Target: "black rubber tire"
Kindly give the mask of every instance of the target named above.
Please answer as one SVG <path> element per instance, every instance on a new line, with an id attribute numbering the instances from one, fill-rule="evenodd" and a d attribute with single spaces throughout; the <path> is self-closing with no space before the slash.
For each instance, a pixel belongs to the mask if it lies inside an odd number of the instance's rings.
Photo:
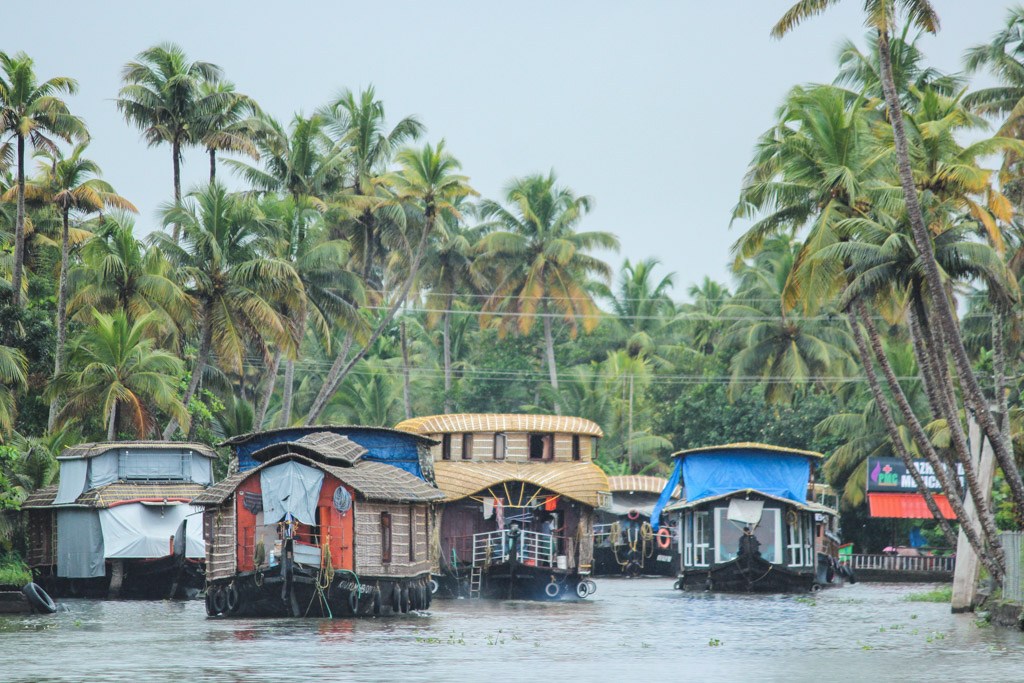
<path id="1" fill-rule="evenodd" d="M 205 597 L 205 606 L 207 615 L 211 617 L 216 616 L 215 608 L 213 602 L 213 593 L 212 589 L 206 592 Z"/>
<path id="2" fill-rule="evenodd" d="M 586 579 L 584 582 L 586 583 L 588 590 L 588 595 L 594 595 L 597 591 L 597 586 L 596 582 L 591 579 Z"/>
<path id="3" fill-rule="evenodd" d="M 352 613 L 352 616 L 357 616 L 359 612 L 359 601 L 360 595 L 357 591 L 353 590 L 348 593 L 348 605 Z"/>
<path id="4" fill-rule="evenodd" d="M 434 596 L 434 592 L 429 585 L 428 586 L 425 592 L 425 609 L 429 609 L 431 605 Z M 432 579 L 430 583 L 436 583 Z"/>
<path id="5" fill-rule="evenodd" d="M 553 598 L 557 597 L 561 590 L 561 588 L 556 582 L 551 582 L 545 586 L 545 592 L 549 598 Z"/>
<path id="6" fill-rule="evenodd" d="M 376 587 L 373 592 L 372 601 L 372 612 L 373 616 L 380 616 L 382 609 L 382 598 L 380 588 Z"/>
<path id="7" fill-rule="evenodd" d="M 584 599 L 588 596 L 589 592 L 585 581 L 579 581 L 576 586 L 576 591 L 577 595 L 580 599 Z"/>
<path id="8" fill-rule="evenodd" d="M 225 600 L 225 607 L 224 612 L 227 614 L 233 615 L 238 613 L 242 604 L 241 596 L 238 590 L 234 585 L 231 585 L 224 590 Z"/>
<path id="9" fill-rule="evenodd" d="M 428 584 L 431 594 L 436 594 L 439 588 L 439 583 L 435 579 L 431 578 Z"/>
<path id="10" fill-rule="evenodd" d="M 403 585 L 401 589 L 400 600 L 400 609 L 403 614 L 410 612 L 410 592 L 409 587 Z"/>
<path id="11" fill-rule="evenodd" d="M 47 614 L 54 614 L 57 610 L 56 605 L 50 596 L 36 583 L 31 582 L 22 587 L 22 592 L 34 610 L 40 613 Z"/>
<path id="12" fill-rule="evenodd" d="M 227 599 L 226 590 L 219 588 L 215 588 L 213 591 L 212 603 L 215 615 L 223 614 L 227 607 Z"/>
<path id="13" fill-rule="evenodd" d="M 398 584 L 393 584 L 391 600 L 392 614 L 400 614 L 402 602 L 401 595 L 401 589 Z"/>

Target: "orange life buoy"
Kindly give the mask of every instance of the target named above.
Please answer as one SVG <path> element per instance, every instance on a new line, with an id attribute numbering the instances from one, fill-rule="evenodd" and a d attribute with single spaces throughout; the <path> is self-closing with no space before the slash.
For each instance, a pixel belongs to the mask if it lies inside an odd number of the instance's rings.
<path id="1" fill-rule="evenodd" d="M 671 534 L 669 530 L 663 527 L 657 533 L 657 543 L 659 548 L 664 549 L 668 549 L 671 544 Z"/>

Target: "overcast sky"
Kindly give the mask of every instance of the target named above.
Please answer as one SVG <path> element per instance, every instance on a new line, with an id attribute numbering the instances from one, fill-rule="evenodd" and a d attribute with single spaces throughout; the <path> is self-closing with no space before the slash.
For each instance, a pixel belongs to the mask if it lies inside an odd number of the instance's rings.
<path id="1" fill-rule="evenodd" d="M 846 37 L 864 42 L 859 0 L 847 0 L 825 15 L 807 22 L 782 41 L 770 39 L 769 30 L 793 0 L 737 0 L 641 2 L 568 1 L 308 2 L 70 2 L 59 0 L 37 10 L 35 3 L 12 3 L 4 9 L 5 34 L 0 49 L 27 52 L 34 58 L 40 79 L 62 74 L 78 79 L 80 91 L 70 104 L 87 121 L 93 138 L 88 154 L 101 165 L 106 179 L 139 207 L 138 233 L 155 230 L 159 206 L 172 196 L 170 148 L 148 148 L 115 109 L 121 67 L 143 49 L 164 40 L 179 43 L 191 57 L 222 65 L 228 78 L 275 116 L 286 121 L 296 110 L 309 113 L 344 88 L 376 87 L 391 121 L 413 113 L 428 127 L 428 141 L 444 138 L 481 195 L 497 198 L 510 177 L 554 169 L 564 184 L 597 200 L 582 229 L 613 231 L 621 238 L 622 253 L 606 257 L 618 269 L 623 259 L 656 258 L 677 276 L 676 299 L 705 275 L 728 280 L 728 250 L 738 233 L 727 224 L 756 137 L 767 128 L 786 91 L 796 83 L 832 81 L 838 44 Z M 1002 0 L 932 0 L 944 23 L 940 35 L 920 43 L 934 67 L 957 71 L 965 48 L 986 40 L 1000 27 L 1009 3 Z M 182 184 L 187 188 L 204 179 L 208 168 L 202 150 L 187 150 Z"/>

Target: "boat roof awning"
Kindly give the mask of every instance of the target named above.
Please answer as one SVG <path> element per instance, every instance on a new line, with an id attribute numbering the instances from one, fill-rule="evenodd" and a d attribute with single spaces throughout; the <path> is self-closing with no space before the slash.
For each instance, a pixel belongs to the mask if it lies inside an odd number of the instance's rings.
<path id="1" fill-rule="evenodd" d="M 421 435 L 455 433 L 522 432 L 541 432 L 564 433 L 602 437 L 603 433 L 599 425 L 589 420 L 580 417 L 534 414 L 447 414 L 407 419 L 396 425 L 396 429 Z"/>
<path id="2" fill-rule="evenodd" d="M 933 514 L 929 509 L 922 495 L 917 493 L 868 493 L 869 510 L 871 518 L 924 519 L 933 519 Z M 933 494 L 934 499 L 945 519 L 953 520 L 957 518 L 946 496 L 941 494 Z"/>
<path id="3" fill-rule="evenodd" d="M 725 500 L 735 497 L 751 494 L 790 505 L 798 509 L 834 515 L 838 514 L 836 510 L 812 501 L 798 502 L 790 499 L 772 495 L 753 489 L 741 489 L 729 493 L 701 498 L 693 501 L 683 500 L 664 507 L 665 512 L 691 509 L 704 504 L 721 500 Z"/>
<path id="4" fill-rule="evenodd" d="M 117 481 L 107 485 L 87 490 L 71 503 L 64 505 L 54 505 L 58 489 L 56 485 L 37 490 L 26 499 L 22 505 L 22 509 L 36 509 L 72 507 L 82 507 L 100 509 L 115 507 L 122 504 L 141 502 L 156 505 L 187 503 L 208 489 L 206 485 L 189 482 L 131 482 Z"/>
<path id="5" fill-rule="evenodd" d="M 621 476 L 608 476 L 610 490 L 614 492 L 661 494 L 668 482 L 668 478 L 654 476 L 632 475 L 625 475 Z M 672 497 L 679 498 L 681 488 L 677 486 L 673 492 Z"/>
<path id="6" fill-rule="evenodd" d="M 449 501 L 458 500 L 505 482 L 526 482 L 592 507 L 598 507 L 610 490 L 607 475 L 597 466 L 589 462 L 557 462 L 535 463 L 491 462 L 453 462 L 439 461 L 434 463 L 436 483 Z"/>

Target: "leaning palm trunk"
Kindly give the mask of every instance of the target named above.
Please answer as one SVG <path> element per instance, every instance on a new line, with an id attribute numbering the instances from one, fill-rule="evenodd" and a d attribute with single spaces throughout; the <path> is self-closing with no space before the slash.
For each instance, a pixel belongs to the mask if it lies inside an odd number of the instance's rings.
<path id="1" fill-rule="evenodd" d="M 972 547 L 995 578 L 1000 579 L 1004 573 L 1005 561 L 997 536 L 989 539 L 989 553 L 984 551 L 985 547 L 974 526 L 968 517 L 961 498 L 953 485 L 948 472 L 928 438 L 920 422 L 914 413 L 884 351 L 880 336 L 863 302 L 857 301 L 857 307 L 859 316 L 867 332 L 870 345 L 876 360 L 881 368 L 904 421 L 910 430 L 913 439 L 930 464 L 961 526 Z M 975 499 L 979 512 L 979 517 L 984 518 L 983 499 Z"/>
<path id="2" fill-rule="evenodd" d="M 994 378 L 994 390 L 1001 421 L 1001 433 L 1005 444 L 1008 450 L 1012 451 L 1005 369 L 1005 345 L 1003 337 L 1003 319 L 1001 313 L 997 310 L 993 310 L 991 323 L 992 329 L 993 364 Z"/>
<path id="3" fill-rule="evenodd" d="M 544 336 L 547 363 L 550 381 L 555 397 L 553 408 L 556 415 L 561 415 L 559 398 L 559 392 L 558 377 L 554 349 L 551 318 L 548 313 L 547 303 L 545 302 L 542 307 L 543 332 Z"/>
<path id="4" fill-rule="evenodd" d="M 58 290 L 56 342 L 54 365 L 54 377 L 59 376 L 62 371 L 66 345 L 68 277 L 70 243 L 69 234 L 69 208 L 64 208 L 62 212 L 62 235 L 61 260 Z M 51 433 L 55 426 L 61 399 L 55 395 L 50 404 L 47 430 Z"/>
<path id="5" fill-rule="evenodd" d="M 1018 509 L 1024 509 L 1024 484 L 1012 453 L 1008 448 L 989 408 L 988 402 L 973 371 L 938 269 L 930 234 L 924 220 L 913 178 L 903 117 L 894 82 L 888 31 L 881 29 L 878 33 L 878 48 L 883 89 L 893 128 L 897 165 L 915 245 L 921 257 L 928 289 L 936 300 L 933 307 L 947 350 L 951 353 L 963 393 L 966 407 L 972 410 L 979 424 L 993 446 L 993 450 L 1011 491 L 1012 498 Z"/>
<path id="6" fill-rule="evenodd" d="M 412 413 L 411 395 L 410 384 L 410 369 L 406 327 L 405 320 L 400 323 L 400 332 L 401 352 L 403 363 L 403 394 L 405 414 L 405 419 L 412 419 Z"/>
<path id="7" fill-rule="evenodd" d="M 992 547 L 1000 546 L 996 525 L 990 506 L 984 504 L 988 497 L 982 489 L 957 407 L 945 400 L 945 393 L 932 387 L 931 391 L 935 394 L 938 400 L 941 413 L 936 416 L 945 420 L 949 431 L 954 453 L 964 472 L 964 476 L 970 496 L 975 501 L 975 508 L 987 542 Z M 935 374 L 932 355 L 924 346 L 916 352 L 928 366 L 928 371 L 924 373 L 926 385 L 930 376 L 934 382 Z M 918 328 L 918 334 L 912 334 L 912 342 L 915 347 L 922 344 L 923 340 Z M 911 314 L 912 328 L 917 327 Z M 956 477 L 951 477 L 952 482 L 956 482 Z M 962 496 L 962 492 L 956 491 Z"/>
<path id="8" fill-rule="evenodd" d="M 443 344 L 444 380 L 444 414 L 452 413 L 452 369 L 451 346 L 451 309 L 453 297 L 449 295 L 443 315 L 443 324 L 442 328 Z"/>
<path id="9" fill-rule="evenodd" d="M 18 188 L 17 201 L 14 252 L 14 261 L 12 275 L 12 302 L 15 308 L 21 307 L 21 296 L 23 272 L 23 265 L 25 250 L 25 174 L 24 170 L 25 140 L 20 131 L 17 135 L 17 155 L 18 171 L 17 184 Z"/>
<path id="10" fill-rule="evenodd" d="M 192 398 L 196 393 L 204 371 L 209 359 L 212 346 L 212 333 L 211 312 L 207 309 L 204 311 L 200 345 L 196 361 L 189 384 L 182 399 L 182 403 L 187 409 Z M 174 433 L 178 426 L 178 421 L 172 418 L 162 434 L 163 441 L 169 440 Z"/>
<path id="11" fill-rule="evenodd" d="M 848 315 L 849 322 L 869 386 L 886 428 L 891 443 L 913 479 L 929 510 L 941 528 L 949 547 L 956 547 L 957 536 L 948 521 L 942 513 L 930 490 L 925 485 L 923 477 L 914 465 L 913 460 L 904 443 L 886 397 L 879 382 L 871 355 L 858 322 L 853 312 L 849 310 Z"/>
<path id="12" fill-rule="evenodd" d="M 422 257 L 433 220 L 433 213 L 428 207 L 423 232 L 414 253 L 408 276 L 399 294 L 389 308 L 384 318 L 378 325 L 363 346 L 346 364 L 345 358 L 352 341 L 351 333 L 347 338 L 345 348 L 336 358 L 322 387 L 311 407 L 306 419 L 306 425 L 313 425 L 318 421 L 329 400 L 358 361 L 362 359 L 391 323 L 400 307 L 405 301 L 417 277 Z"/>
<path id="13" fill-rule="evenodd" d="M 272 360 L 271 367 L 267 375 L 253 424 L 254 431 L 258 431 L 262 430 L 263 425 L 275 387 L 277 374 L 279 369 L 282 353 L 280 349 L 276 349 Z"/>
<path id="14" fill-rule="evenodd" d="M 288 359 L 285 364 L 284 388 L 283 395 L 281 417 L 279 426 L 283 428 L 291 425 L 291 416 L 294 391 L 294 359 Z"/>

